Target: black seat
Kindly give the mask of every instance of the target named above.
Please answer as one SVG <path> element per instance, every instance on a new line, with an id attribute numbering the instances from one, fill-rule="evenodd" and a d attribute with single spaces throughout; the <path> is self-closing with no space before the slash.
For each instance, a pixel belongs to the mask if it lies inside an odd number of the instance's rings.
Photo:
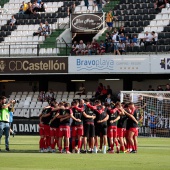
<path id="1" fill-rule="evenodd" d="M 2 26 L 1 29 L 1 31 L 7 31 L 7 26 Z"/>
<path id="2" fill-rule="evenodd" d="M 135 15 L 136 13 L 136 11 L 132 9 L 131 11 L 130 9 L 129 15 Z"/>
<path id="3" fill-rule="evenodd" d="M 133 27 L 132 29 L 132 33 L 137 33 L 138 31 L 137 27 Z"/>
<path id="4" fill-rule="evenodd" d="M 23 19 L 24 15 L 23 14 L 19 14 L 18 17 L 18 19 Z"/>
<path id="5" fill-rule="evenodd" d="M 144 15 L 143 18 L 145 21 L 150 19 L 150 16 L 148 15 Z"/>
<path id="6" fill-rule="evenodd" d="M 133 48 L 132 46 L 132 52 L 139 52 L 139 47 L 138 46 L 134 46 Z"/>
<path id="7" fill-rule="evenodd" d="M 133 4 L 129 4 L 128 7 L 128 9 L 133 9 Z"/>
<path id="8" fill-rule="evenodd" d="M 155 19 L 155 15 L 153 14 L 150 15 L 150 20 L 151 20 Z"/>
<path id="9" fill-rule="evenodd" d="M 115 6 L 114 10 L 121 10 L 122 9 L 122 5 L 119 4 Z"/>
<path id="10" fill-rule="evenodd" d="M 34 15 L 32 14 L 29 15 L 27 14 L 28 19 L 34 19 Z"/>
<path id="11" fill-rule="evenodd" d="M 163 32 L 169 32 L 170 31 L 170 27 L 169 26 L 165 26 Z"/>
<path id="12" fill-rule="evenodd" d="M 129 33 L 133 33 L 132 30 L 132 28 L 129 28 Z"/>
<path id="13" fill-rule="evenodd" d="M 46 20 L 47 19 L 41 19 L 40 21 L 44 24 Z"/>
<path id="14" fill-rule="evenodd" d="M 163 45 L 159 46 L 158 47 L 158 52 L 162 52 L 166 51 L 165 48 L 165 46 L 161 46 Z"/>
<path id="15" fill-rule="evenodd" d="M 164 45 L 169 45 L 170 43 L 170 39 L 168 37 L 166 40 L 165 38 Z M 162 40 L 162 39 L 161 38 L 161 40 Z"/>
<path id="16" fill-rule="evenodd" d="M 141 8 L 139 3 L 135 4 L 134 5 L 135 10 L 136 9 L 140 9 Z"/>
<path id="17" fill-rule="evenodd" d="M 30 19 L 29 22 L 29 24 L 34 25 L 35 24 L 35 20 L 34 19 Z"/>
<path id="18" fill-rule="evenodd" d="M 125 15 L 129 15 L 129 11 L 127 10 L 123 10 L 123 14 Z"/>
<path id="19" fill-rule="evenodd" d="M 140 15 L 143 14 L 143 10 L 141 9 L 137 9 L 136 11 L 136 15 Z"/>
<path id="20" fill-rule="evenodd" d="M 143 21 L 138 21 L 138 27 L 143 27 Z"/>
<path id="21" fill-rule="evenodd" d="M 40 20 L 39 19 L 35 19 L 35 24 L 40 24 Z"/>
<path id="22" fill-rule="evenodd" d="M 151 50 L 151 52 L 157 52 L 157 46 L 156 45 L 152 45 Z"/>
<path id="23" fill-rule="evenodd" d="M 144 31 L 143 27 L 139 27 L 138 29 L 138 33 L 142 33 L 140 32 Z"/>
<path id="24" fill-rule="evenodd" d="M 166 47 L 166 51 L 170 51 L 170 45 L 167 45 Z"/>
<path id="25" fill-rule="evenodd" d="M 53 22 L 57 22 L 57 18 L 52 18 L 52 22 L 55 23 Z"/>
<path id="26" fill-rule="evenodd" d="M 150 24 L 150 22 L 148 21 L 144 21 L 143 24 L 143 26 L 146 26 Z"/>
<path id="27" fill-rule="evenodd" d="M 139 48 L 139 52 L 145 52 L 145 47 L 144 46 L 140 46 Z"/>
<path id="28" fill-rule="evenodd" d="M 49 18 L 45 20 L 50 24 L 52 24 L 53 23 L 51 18 Z"/>
<path id="29" fill-rule="evenodd" d="M 148 8 L 154 8 L 154 3 L 149 3 L 148 6 Z"/>
<path id="30" fill-rule="evenodd" d="M 25 15 L 24 14 L 23 19 L 29 19 L 30 18 L 29 15 Z"/>
<path id="31" fill-rule="evenodd" d="M 133 22 L 130 22 L 130 27 L 135 27 L 136 26 L 136 22 L 135 21 L 131 21 Z"/>
<path id="32" fill-rule="evenodd" d="M 136 17 L 136 21 L 137 20 L 139 21 L 143 19 L 143 16 L 141 15 L 137 15 Z"/>
<path id="33" fill-rule="evenodd" d="M 11 35 L 11 31 L 7 31 L 6 34 L 7 36 Z"/>
<path id="34" fill-rule="evenodd" d="M 64 6 L 68 6 L 69 5 L 68 1 L 65 1 L 64 4 Z"/>
<path id="35" fill-rule="evenodd" d="M 157 43 L 159 45 L 164 45 L 165 41 L 164 43 L 164 39 L 159 39 Z"/>
<path id="36" fill-rule="evenodd" d="M 130 22 L 125 22 L 124 26 L 125 24 L 125 27 L 130 27 Z"/>
<path id="37" fill-rule="evenodd" d="M 128 33 L 130 32 L 130 28 L 129 27 L 125 27 L 125 32 Z M 127 35 L 127 34 L 126 33 L 126 35 Z"/>
<path id="38" fill-rule="evenodd" d="M 137 0 L 134 2 L 140 4 L 141 2 L 141 0 Z"/>
<path id="39" fill-rule="evenodd" d="M 165 34 L 162 32 L 158 34 L 158 39 L 162 39 L 165 38 Z"/>
<path id="40" fill-rule="evenodd" d="M 56 13 L 52 13 L 52 18 L 56 18 Z"/>
<path id="41" fill-rule="evenodd" d="M 145 48 L 146 52 L 151 52 L 152 50 L 152 45 L 150 45 L 146 46 L 146 50 Z"/>
<path id="42" fill-rule="evenodd" d="M 2 37 L 0 37 L 0 42 L 4 41 L 4 38 Z"/>
<path id="43" fill-rule="evenodd" d="M 149 14 L 148 9 L 143 9 L 143 13 L 146 14 L 148 14 L 148 12 Z"/>
<path id="44" fill-rule="evenodd" d="M 121 10 L 127 9 L 125 4 L 122 4 L 121 6 Z"/>
<path id="45" fill-rule="evenodd" d="M 47 13 L 45 17 L 47 18 L 51 18 L 51 13 Z"/>
<path id="46" fill-rule="evenodd" d="M 19 19 L 19 14 L 15 14 L 14 17 L 16 20 Z"/>
<path id="47" fill-rule="evenodd" d="M 0 37 L 5 37 L 6 36 L 6 32 L 2 31 L 0 33 Z"/>
<path id="48" fill-rule="evenodd" d="M 125 4 L 126 2 L 126 0 L 121 0 L 120 3 Z"/>
<path id="49" fill-rule="evenodd" d="M 118 11 L 115 11 L 115 15 L 117 16 L 121 15 L 121 11 L 120 10 L 116 10 Z"/>
<path id="50" fill-rule="evenodd" d="M 124 15 L 124 20 L 126 21 L 130 21 L 130 16 L 126 15 L 125 17 Z"/>
<path id="51" fill-rule="evenodd" d="M 43 18 L 45 18 L 45 13 L 42 13 L 40 17 L 40 19 Z"/>
<path id="52" fill-rule="evenodd" d="M 170 38 L 170 32 L 166 32 L 165 34 L 165 38 Z"/>
<path id="53" fill-rule="evenodd" d="M 29 25 L 29 21 L 31 20 L 24 20 L 24 25 Z M 34 22 L 34 24 L 35 24 L 35 23 Z"/>
<path id="54" fill-rule="evenodd" d="M 58 9 L 58 12 L 62 12 L 62 8 L 60 6 Z"/>
<path id="55" fill-rule="evenodd" d="M 146 9 L 147 9 L 147 5 L 148 4 L 144 3 L 142 5 L 141 3 L 141 8 Z"/>
<path id="56" fill-rule="evenodd" d="M 155 14 L 160 13 L 156 10 L 151 8 L 150 10 L 149 8 L 149 14 Z"/>
<path id="57" fill-rule="evenodd" d="M 132 21 L 136 21 L 137 17 L 136 19 L 136 15 L 132 15 L 130 19 Z"/>
<path id="58" fill-rule="evenodd" d="M 127 47 L 126 50 L 128 52 L 132 52 L 132 47 Z"/>
<path id="59" fill-rule="evenodd" d="M 118 16 L 117 19 L 118 17 L 118 21 L 124 21 L 124 17 L 122 16 Z"/>

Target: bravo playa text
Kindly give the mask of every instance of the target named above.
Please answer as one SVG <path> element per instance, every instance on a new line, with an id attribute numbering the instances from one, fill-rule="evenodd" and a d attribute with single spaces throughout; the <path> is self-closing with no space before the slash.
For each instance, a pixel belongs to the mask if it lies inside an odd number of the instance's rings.
<path id="1" fill-rule="evenodd" d="M 113 67 L 114 65 L 114 61 L 109 59 L 98 59 L 94 60 L 96 59 L 91 60 L 77 59 L 77 66 L 85 66 L 100 67 L 105 67 L 105 68 L 109 67 Z"/>

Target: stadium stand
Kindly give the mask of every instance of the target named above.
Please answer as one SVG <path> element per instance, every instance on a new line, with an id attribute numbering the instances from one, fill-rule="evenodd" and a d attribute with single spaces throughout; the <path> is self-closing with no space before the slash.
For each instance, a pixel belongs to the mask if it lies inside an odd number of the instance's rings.
<path id="1" fill-rule="evenodd" d="M 150 32 L 154 31 L 159 34 L 158 35 L 158 46 L 157 48 L 158 52 L 166 51 L 170 51 L 170 47 L 168 44 L 170 36 L 170 33 L 168 32 L 169 28 L 170 20 L 169 18 L 170 10 L 164 7 L 160 13 L 159 11 L 154 9 L 154 0 L 149 1 L 147 0 L 139 0 L 135 1 L 129 0 L 121 0 L 119 4 L 115 7 L 115 15 L 117 15 L 119 20 L 123 22 L 124 24 L 126 35 L 127 36 L 128 35 L 131 39 L 134 35 L 138 35 L 138 39 L 143 38 L 144 34 L 146 31 Z M 154 46 L 148 46 L 148 48 L 138 47 L 129 47 L 126 52 L 152 52 L 156 51 L 156 47 Z M 165 43 L 164 45 L 164 41 L 167 41 L 166 45 Z"/>
<path id="2" fill-rule="evenodd" d="M 89 0 L 89 9 L 84 5 L 84 1 L 80 0 L 71 1 L 49 0 L 44 1 L 47 5 L 47 10 L 44 12 L 28 15 L 18 14 L 19 8 L 23 0 L 12 0 L 8 1 L 4 0 L 0 4 L 5 6 L 1 9 L 0 20 L 0 51 L 3 56 L 9 55 L 9 47 L 10 49 L 10 54 L 15 55 L 61 55 L 59 56 L 69 55 L 70 45 L 65 44 L 68 46 L 68 51 L 64 48 L 57 47 L 56 38 L 60 36 L 69 26 L 69 18 L 67 8 L 72 6 L 75 2 L 75 13 L 85 13 L 96 12 L 98 11 L 97 6 L 94 6 L 93 1 Z M 111 8 L 114 12 L 114 13 L 118 18 L 118 26 L 124 25 L 125 29 L 126 36 L 129 36 L 130 40 L 136 34 L 138 38 L 138 43 L 142 37 L 143 38 L 144 34 L 146 31 L 150 32 L 154 31 L 158 36 L 157 46 L 150 45 L 145 48 L 142 46 L 127 47 L 125 51 L 130 53 L 143 52 L 170 52 L 170 46 L 169 44 L 170 40 L 170 20 L 169 18 L 170 12 L 169 8 L 164 8 L 160 11 L 154 9 L 154 4 L 155 0 L 121 0 L 119 1 L 111 1 L 105 5 L 103 5 L 103 11 L 108 12 Z M 46 38 L 43 36 L 33 36 L 33 34 L 39 27 L 39 22 L 45 23 L 46 20 L 48 22 L 51 30 L 51 34 Z M 9 26 L 10 20 L 13 14 L 17 22 L 13 26 Z M 101 40 L 105 40 L 105 32 L 106 28 L 104 28 L 101 36 L 97 36 L 99 41 Z"/>
<path id="3" fill-rule="evenodd" d="M 22 2 L 21 0 L 10 0 L 9 3 L 5 4 L 3 9 L 7 10 L 1 14 L 0 23 L 1 27 L 0 34 L 0 46 L 2 54 L 4 55 L 9 53 L 9 45 L 11 45 L 10 47 L 12 51 L 10 52 L 17 55 L 19 54 L 36 55 L 37 53 L 37 44 L 43 44 L 40 48 L 40 54 L 46 54 L 53 53 L 55 56 L 58 52 L 58 49 L 54 48 L 54 45 L 53 45 L 56 40 L 56 39 L 64 30 L 59 29 L 62 23 L 63 24 L 68 25 L 69 21 L 69 19 L 67 11 L 67 7 L 72 5 L 74 2 L 77 6 L 78 5 L 80 4 L 80 0 L 72 1 L 64 1 L 62 2 L 58 0 L 54 1 L 44 1 L 47 5 L 47 9 L 45 13 L 38 13 L 29 15 L 25 14 L 17 14 L 19 10 L 19 8 Z M 33 32 L 37 31 L 40 22 L 45 23 L 46 20 L 49 23 L 52 33 L 50 37 L 49 37 L 45 40 L 44 36 L 34 36 L 33 38 Z M 10 19 L 13 14 L 16 20 L 16 24 L 13 26 L 9 26 L 10 20 Z M 49 48 L 49 46 L 53 47 L 53 48 Z"/>
<path id="4" fill-rule="evenodd" d="M 43 102 L 38 100 L 39 93 L 38 91 L 36 92 L 12 92 L 9 98 L 9 101 L 15 99 L 16 101 L 14 108 L 15 109 L 14 116 L 18 118 L 23 118 L 23 117 L 27 118 L 34 117 L 38 117 L 38 116 L 44 107 L 48 106 L 48 103 L 45 99 Z M 92 98 L 92 96 L 94 96 L 96 92 L 88 91 L 86 95 L 77 95 L 78 91 L 76 92 L 70 91 L 72 92 L 64 91 L 57 91 L 59 92 L 54 92 L 54 99 L 58 102 L 64 101 L 70 103 L 70 105 L 74 98 L 75 99 L 81 99 Z M 46 96 L 48 92 L 46 92 L 45 95 Z"/>

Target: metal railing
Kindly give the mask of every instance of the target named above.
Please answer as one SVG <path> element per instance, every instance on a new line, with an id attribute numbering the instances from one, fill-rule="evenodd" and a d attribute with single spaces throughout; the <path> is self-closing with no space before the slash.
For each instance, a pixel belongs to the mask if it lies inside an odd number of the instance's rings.
<path id="1" fill-rule="evenodd" d="M 33 56 L 62 56 L 77 55 L 73 52 L 72 51 L 72 44 L 70 43 L 66 43 L 63 38 L 61 43 L 61 40 L 57 40 L 55 43 L 41 44 L 16 44 L 0 45 L 0 57 L 14 57 Z M 134 45 L 126 44 L 125 42 L 125 46 L 124 50 L 121 49 L 120 44 L 121 43 L 106 43 L 106 49 L 104 53 L 105 54 L 112 54 L 114 53 L 115 45 L 116 45 L 119 51 L 123 53 L 121 54 L 152 54 L 165 53 L 169 53 L 170 51 L 170 45 L 160 45 L 156 42 L 157 43 L 153 45 L 152 43 L 145 45 L 141 45 L 138 43 L 133 46 Z M 92 52 L 93 55 L 97 55 L 98 53 L 93 50 L 95 52 Z M 88 52 L 87 55 L 89 54 Z"/>

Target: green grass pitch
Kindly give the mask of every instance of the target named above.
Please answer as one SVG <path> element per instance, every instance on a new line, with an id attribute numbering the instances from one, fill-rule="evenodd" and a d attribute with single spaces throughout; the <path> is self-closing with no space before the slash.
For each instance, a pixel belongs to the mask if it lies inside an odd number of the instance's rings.
<path id="1" fill-rule="evenodd" d="M 29 170 L 27 169 L 34 170 L 120 170 L 166 170 L 170 170 L 170 138 L 139 138 L 139 146 L 137 154 L 76 154 L 65 154 L 39 153 L 38 148 L 39 136 L 20 136 L 10 137 L 10 152 L 4 152 L 4 137 L 3 135 L 1 149 L 3 150 L 0 154 L 0 170 Z"/>

